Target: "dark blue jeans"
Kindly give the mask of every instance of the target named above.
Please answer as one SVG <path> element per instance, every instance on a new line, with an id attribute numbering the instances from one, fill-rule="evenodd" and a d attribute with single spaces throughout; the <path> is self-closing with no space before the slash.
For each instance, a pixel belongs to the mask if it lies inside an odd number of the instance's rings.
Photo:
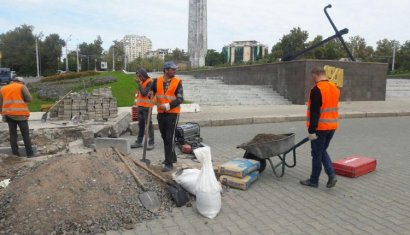
<path id="1" fill-rule="evenodd" d="M 144 136 L 145 132 L 146 122 L 148 118 L 149 110 L 149 108 L 143 107 L 138 107 L 138 118 L 139 130 L 138 135 L 137 142 L 142 143 Z M 151 119 L 149 124 L 148 135 L 149 136 L 148 140 L 148 144 L 150 145 L 154 145 L 154 130 L 152 122 L 152 119 Z"/>
<path id="2" fill-rule="evenodd" d="M 326 173 L 330 177 L 336 176 L 335 174 L 329 154 L 327 153 L 327 149 L 333 136 L 335 132 L 333 129 L 329 131 L 317 131 L 316 134 L 318 138 L 315 140 L 311 141 L 312 166 L 312 171 L 310 179 L 311 183 L 318 183 L 320 174 L 322 169 L 322 163 Z"/>

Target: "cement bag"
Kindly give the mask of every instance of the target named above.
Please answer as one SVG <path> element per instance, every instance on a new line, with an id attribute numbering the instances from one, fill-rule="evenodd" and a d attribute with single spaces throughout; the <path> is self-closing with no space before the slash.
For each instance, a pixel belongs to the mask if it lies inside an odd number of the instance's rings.
<path id="1" fill-rule="evenodd" d="M 213 168 L 211 158 L 211 151 L 209 146 L 195 149 L 194 153 L 196 157 L 202 164 L 202 168 L 197 181 L 196 190 L 196 199 L 197 209 L 199 213 L 205 217 L 212 219 L 216 217 L 219 212 L 221 208 L 221 194 L 222 188 L 220 184 L 216 178 Z"/>
<path id="2" fill-rule="evenodd" d="M 225 185 L 235 188 L 243 190 L 247 190 L 251 185 L 254 182 L 258 179 L 259 175 L 259 171 L 253 171 L 248 175 L 243 178 L 239 178 L 225 175 L 221 175 L 220 178 L 220 182 Z"/>
<path id="3" fill-rule="evenodd" d="M 183 169 L 182 172 L 175 172 L 173 175 L 173 179 L 186 190 L 191 194 L 196 195 L 196 184 L 201 171 L 198 169 Z"/>
<path id="4" fill-rule="evenodd" d="M 235 159 L 237 160 L 232 160 L 225 163 L 220 166 L 219 173 L 222 175 L 227 175 L 239 178 L 243 178 L 244 177 L 250 173 L 259 169 L 260 167 L 260 162 L 256 160 L 246 159 Z"/>

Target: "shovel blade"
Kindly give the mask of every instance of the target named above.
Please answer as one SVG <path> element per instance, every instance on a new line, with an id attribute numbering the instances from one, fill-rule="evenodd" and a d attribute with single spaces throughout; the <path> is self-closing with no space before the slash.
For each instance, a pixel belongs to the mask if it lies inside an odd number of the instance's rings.
<path id="1" fill-rule="evenodd" d="M 139 199 L 144 207 L 148 210 L 152 212 L 157 212 L 160 206 L 160 201 L 155 191 L 149 191 L 147 192 L 146 192 L 139 194 Z"/>
<path id="2" fill-rule="evenodd" d="M 149 159 L 143 158 L 140 160 L 143 162 L 148 166 L 150 165 L 151 161 Z"/>

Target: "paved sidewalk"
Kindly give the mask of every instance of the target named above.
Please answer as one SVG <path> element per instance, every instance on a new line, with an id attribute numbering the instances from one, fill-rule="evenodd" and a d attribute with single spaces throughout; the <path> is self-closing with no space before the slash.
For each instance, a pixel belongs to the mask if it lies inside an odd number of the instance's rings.
<path id="1" fill-rule="evenodd" d="M 202 126 L 220 126 L 246 124 L 271 123 L 294 121 L 301 121 L 305 120 L 307 107 L 304 105 L 256 105 L 254 106 L 201 106 L 201 112 L 197 113 L 185 113 L 180 115 L 180 122 L 198 122 Z M 339 109 L 341 118 L 355 118 L 378 117 L 387 117 L 410 116 L 410 99 L 406 100 L 386 101 L 341 102 Z"/>
<path id="2" fill-rule="evenodd" d="M 221 212 L 214 220 L 204 219 L 195 210 L 195 202 L 193 207 L 174 208 L 172 212 L 160 218 L 136 225 L 134 230 L 111 231 L 106 234 L 236 234 L 404 234 L 410 234 L 410 147 L 409 143 L 410 131 L 410 117 L 405 117 L 386 118 L 346 119 L 340 121 L 340 126 L 331 145 L 329 153 L 334 160 L 357 154 L 376 158 L 378 162 L 377 171 L 355 179 L 340 177 L 335 189 L 327 189 L 325 185 L 327 177 L 322 174 L 319 189 L 308 188 L 300 185 L 297 181 L 309 177 L 311 166 L 310 148 L 308 143 L 297 150 L 297 167 L 287 169 L 283 178 L 275 178 L 269 167 L 247 192 L 231 189 L 223 195 Z M 212 156 L 215 161 L 224 161 L 241 157 L 244 152 L 235 146 L 252 138 L 259 133 L 285 133 L 291 131 L 296 133 L 296 142 L 306 136 L 304 122 L 289 122 L 283 123 L 214 127 L 207 127 L 200 129 L 204 140 L 212 149 Z M 148 158 L 158 163 L 163 157 L 162 142 L 156 130 L 156 138 L 155 150 L 148 152 Z M 140 157 L 142 153 L 140 148 L 133 153 Z"/>
<path id="3" fill-rule="evenodd" d="M 198 122 L 202 127 L 207 126 L 217 126 L 236 125 L 247 124 L 270 123 L 297 121 L 305 120 L 306 110 L 306 105 L 262 105 L 246 106 L 243 105 L 239 106 L 200 106 L 200 112 L 182 113 L 180 116 L 180 123 L 189 122 Z M 345 102 L 341 102 L 339 111 L 342 118 L 357 118 L 410 116 L 410 99 L 403 99 L 394 101 L 367 101 Z M 36 122 L 40 120 L 43 112 L 33 112 L 31 116 L 30 120 Z M 131 108 L 120 108 L 120 111 L 124 111 L 131 110 Z M 153 115 L 153 122 L 157 123 L 156 115 Z"/>

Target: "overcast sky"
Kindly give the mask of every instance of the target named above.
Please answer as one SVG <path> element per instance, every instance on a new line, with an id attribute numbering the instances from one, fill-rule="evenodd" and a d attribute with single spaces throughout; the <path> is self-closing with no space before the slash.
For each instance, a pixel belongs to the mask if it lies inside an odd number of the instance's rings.
<path id="1" fill-rule="evenodd" d="M 406 0 L 255 0 L 208 0 L 208 48 L 220 51 L 223 46 L 235 40 L 256 40 L 266 44 L 270 47 L 292 28 L 298 26 L 308 31 L 310 40 L 319 34 L 325 37 L 332 36 L 334 32 L 323 12 L 323 7 L 330 3 L 334 6 L 328 11 L 339 29 L 347 28 L 351 31 L 346 37 L 357 35 L 364 37 L 370 45 L 375 46 L 377 40 L 385 38 L 396 39 L 402 43 L 410 38 L 410 30 L 406 27 L 410 26 L 410 1 Z M 0 33 L 7 32 L 22 24 L 34 25 L 36 33 L 42 32 L 44 34 L 57 33 L 64 39 L 73 34 L 72 39 L 69 43 L 69 47 L 74 48 L 76 43 L 91 42 L 99 35 L 103 38 L 105 50 L 109 47 L 113 40 L 118 40 L 127 34 L 145 35 L 152 40 L 153 48 L 187 48 L 188 22 L 188 0 L 61 0 L 0 0 Z"/>

